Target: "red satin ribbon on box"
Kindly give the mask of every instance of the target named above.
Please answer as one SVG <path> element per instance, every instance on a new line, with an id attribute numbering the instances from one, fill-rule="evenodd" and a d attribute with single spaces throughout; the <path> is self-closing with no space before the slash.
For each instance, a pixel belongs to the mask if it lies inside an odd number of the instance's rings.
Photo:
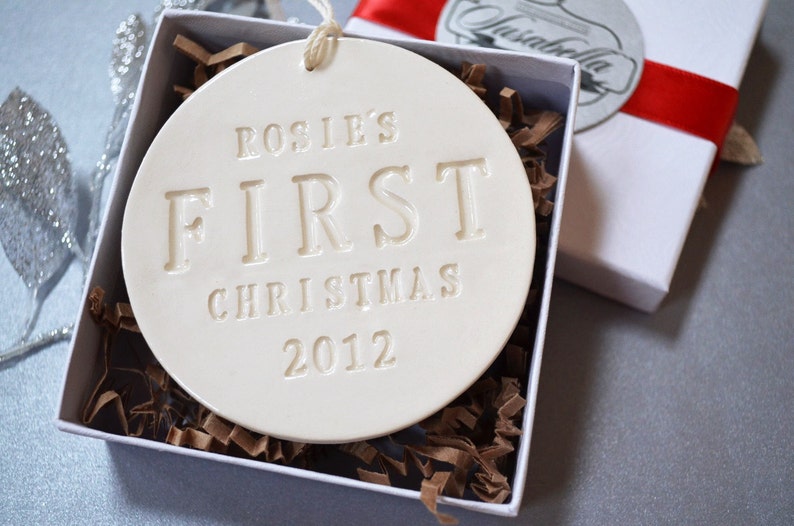
<path id="1" fill-rule="evenodd" d="M 646 60 L 640 81 L 633 95 L 623 106 L 622 112 L 653 122 L 671 127 L 708 140 L 720 148 L 730 128 L 738 102 L 738 91 L 732 86 L 683 70 Z M 351 16 L 381 24 L 426 40 L 435 40 L 436 23 L 447 0 L 361 0 Z"/>
<path id="2" fill-rule="evenodd" d="M 361 0 L 350 17 L 361 18 L 373 22 L 381 24 L 425 40 L 435 40 L 436 25 L 447 0 Z"/>
<path id="3" fill-rule="evenodd" d="M 657 123 L 672 127 L 711 141 L 720 149 L 731 126 L 738 102 L 738 91 L 733 87 L 706 77 L 651 61 L 645 60 L 642 76 L 634 93 L 620 110 L 625 113 Z"/>

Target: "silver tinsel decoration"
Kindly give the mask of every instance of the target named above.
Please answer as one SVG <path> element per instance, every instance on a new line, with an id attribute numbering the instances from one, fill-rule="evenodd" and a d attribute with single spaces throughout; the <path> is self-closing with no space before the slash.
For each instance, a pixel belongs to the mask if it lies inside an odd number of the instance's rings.
<path id="1" fill-rule="evenodd" d="M 2 187 L 0 194 L 0 241 L 12 265 L 29 288 L 37 289 L 53 276 L 77 247 L 74 232 L 77 218 L 76 195 L 65 145 L 58 127 L 46 112 L 29 96 L 17 87 L 0 107 L 0 180 Z"/>
<path id="2" fill-rule="evenodd" d="M 0 198 L 0 242 L 10 263 L 30 290 L 32 306 L 20 338 L 24 343 L 34 326 L 44 298 L 39 291 L 63 271 L 73 255 L 83 256 L 74 233 L 77 221 L 77 195 L 65 145 L 58 127 L 48 114 L 29 96 L 17 87 L 0 107 Z"/>

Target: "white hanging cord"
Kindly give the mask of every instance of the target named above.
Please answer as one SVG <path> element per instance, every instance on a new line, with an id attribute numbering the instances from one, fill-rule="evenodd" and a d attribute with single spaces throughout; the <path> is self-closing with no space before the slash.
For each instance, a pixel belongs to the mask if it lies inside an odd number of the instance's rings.
<path id="1" fill-rule="evenodd" d="M 314 30 L 307 39 L 307 43 L 304 53 L 304 66 L 308 71 L 312 71 L 322 63 L 325 59 L 328 51 L 329 43 L 329 37 L 337 37 L 342 36 L 343 32 L 341 27 L 334 18 L 333 9 L 329 0 L 308 0 L 317 10 L 323 17 L 323 21 Z"/>

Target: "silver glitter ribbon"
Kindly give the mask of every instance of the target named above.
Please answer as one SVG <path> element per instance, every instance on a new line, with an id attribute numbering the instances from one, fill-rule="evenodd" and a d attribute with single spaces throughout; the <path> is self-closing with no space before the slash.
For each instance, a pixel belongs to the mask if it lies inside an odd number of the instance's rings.
<path id="1" fill-rule="evenodd" d="M 31 292 L 32 306 L 21 337 L 22 342 L 28 337 L 35 323 L 46 293 L 40 293 L 62 273 L 73 255 L 83 256 L 76 239 L 75 230 L 77 219 L 77 194 L 65 145 L 58 126 L 32 98 L 17 87 L 0 106 L 0 209 L 0 241 L 11 264 Z"/>

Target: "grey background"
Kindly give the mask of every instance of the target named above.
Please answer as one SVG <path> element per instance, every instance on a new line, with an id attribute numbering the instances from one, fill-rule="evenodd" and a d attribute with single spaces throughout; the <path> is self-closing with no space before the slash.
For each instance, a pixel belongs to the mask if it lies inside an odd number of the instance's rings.
<path id="1" fill-rule="evenodd" d="M 528 523 L 539 524 L 794 524 L 794 196 L 792 126 L 794 119 L 794 35 L 794 14 L 786 0 L 772 0 L 743 84 L 738 118 L 758 140 L 767 162 L 752 169 L 722 165 L 706 184 L 703 207 L 695 218 L 668 298 L 655 315 L 641 314 L 560 281 L 555 282 L 524 503 L 516 521 L 448 508 L 464 524 Z M 415 501 L 87 439 L 58 432 L 53 425 L 68 347 L 63 342 L 0 369 L 0 524 L 68 523 L 251 524 L 314 523 L 435 524 L 435 520 Z M 62 128 L 75 169 L 87 174 L 100 156 L 113 109 L 107 74 L 112 37 L 119 22 L 131 12 L 152 13 L 155 0 L 91 2 L 0 1 L 0 98 L 19 85 L 50 111 Z M 72 320 L 80 290 L 80 270 L 71 268 L 42 313 L 42 329 Z M 26 292 L 4 260 L 0 265 L 0 340 L 9 339 Z M 288 11 L 312 23 L 317 17 L 299 0 L 284 0 Z M 336 0 L 337 18 L 344 24 L 355 1 Z"/>

